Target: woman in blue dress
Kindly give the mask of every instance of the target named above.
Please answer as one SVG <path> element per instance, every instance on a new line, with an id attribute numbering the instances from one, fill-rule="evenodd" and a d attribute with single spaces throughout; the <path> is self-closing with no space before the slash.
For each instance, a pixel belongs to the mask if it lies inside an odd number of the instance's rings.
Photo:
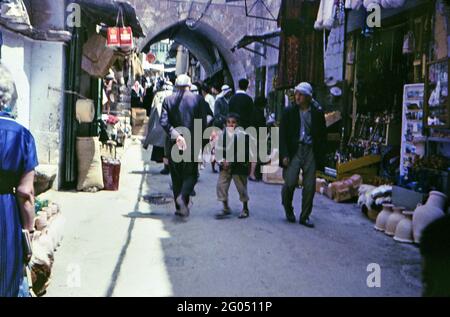
<path id="1" fill-rule="evenodd" d="M 34 140 L 30 132 L 15 121 L 12 114 L 17 96 L 15 86 L 10 73 L 4 66 L 0 64 L 0 297 L 13 297 L 20 296 L 19 290 L 23 284 L 24 276 L 24 261 L 22 239 L 22 228 L 33 233 L 34 209 L 34 194 L 33 185 L 35 168 L 38 164 Z"/>

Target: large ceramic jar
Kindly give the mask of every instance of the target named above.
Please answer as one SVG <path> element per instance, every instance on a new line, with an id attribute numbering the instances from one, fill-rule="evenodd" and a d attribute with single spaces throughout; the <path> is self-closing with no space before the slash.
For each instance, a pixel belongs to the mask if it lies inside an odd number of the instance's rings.
<path id="1" fill-rule="evenodd" d="M 396 228 L 394 239 L 395 240 L 399 242 L 408 243 L 412 243 L 414 242 L 413 233 L 412 218 L 414 213 L 413 211 L 404 211 L 405 218 L 399 222 Z"/>
<path id="2" fill-rule="evenodd" d="M 404 207 L 393 207 L 393 212 L 389 217 L 386 224 L 385 233 L 386 234 L 390 236 L 394 236 L 397 226 L 401 220 L 402 220 L 406 217 L 402 214 L 405 209 Z"/>
<path id="3" fill-rule="evenodd" d="M 429 197 L 426 204 L 417 207 L 414 213 L 413 220 L 413 224 L 414 240 L 416 243 L 420 243 L 421 235 L 423 230 L 431 223 L 445 215 L 443 210 L 445 206 L 447 200 L 447 196 L 441 192 L 433 191 L 429 193 Z"/>
<path id="4" fill-rule="evenodd" d="M 383 204 L 383 209 L 378 215 L 376 220 L 375 229 L 383 232 L 385 229 L 387 221 L 390 215 L 392 214 L 394 205 L 390 204 Z"/>

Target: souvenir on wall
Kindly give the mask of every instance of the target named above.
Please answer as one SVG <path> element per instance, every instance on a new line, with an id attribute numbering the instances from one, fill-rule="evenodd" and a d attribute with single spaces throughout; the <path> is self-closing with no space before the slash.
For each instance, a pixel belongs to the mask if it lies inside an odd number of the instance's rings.
<path id="1" fill-rule="evenodd" d="M 407 177 L 411 170 L 416 159 L 425 155 L 425 138 L 423 132 L 423 118 L 424 84 L 413 84 L 404 86 L 402 129 L 402 143 L 401 152 L 400 175 L 403 177 Z"/>
<path id="2" fill-rule="evenodd" d="M 448 59 L 431 63 L 428 66 L 426 92 L 427 90 L 426 103 L 427 116 L 426 121 L 427 126 L 433 128 L 440 127 L 445 128 L 450 126 L 449 113 L 449 108 L 448 89 L 449 85 L 448 78 Z"/>

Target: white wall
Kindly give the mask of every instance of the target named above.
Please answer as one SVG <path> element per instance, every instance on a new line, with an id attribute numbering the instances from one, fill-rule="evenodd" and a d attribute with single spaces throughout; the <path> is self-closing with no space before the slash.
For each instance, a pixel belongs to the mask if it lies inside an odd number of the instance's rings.
<path id="1" fill-rule="evenodd" d="M 17 121 L 29 129 L 35 138 L 38 154 L 39 163 L 45 165 L 53 165 L 58 166 L 60 162 L 62 126 L 62 113 L 64 102 L 64 94 L 48 88 L 52 87 L 63 91 L 65 84 L 64 74 L 65 70 L 65 57 L 64 44 L 32 40 L 21 35 L 0 28 L 3 34 L 2 62 L 12 73 L 18 91 L 18 116 Z"/>
<path id="2" fill-rule="evenodd" d="M 65 62 L 64 56 L 65 56 L 63 44 L 49 42 L 37 41 L 33 43 L 33 50 L 31 58 L 31 108 L 30 112 L 31 116 L 30 125 L 31 130 L 37 140 L 38 156 L 41 164 L 59 165 L 60 159 L 61 135 L 63 118 L 62 113 L 64 102 L 64 94 L 62 91 L 65 86 L 64 76 Z M 60 91 L 56 91 L 51 88 L 57 88 Z"/>

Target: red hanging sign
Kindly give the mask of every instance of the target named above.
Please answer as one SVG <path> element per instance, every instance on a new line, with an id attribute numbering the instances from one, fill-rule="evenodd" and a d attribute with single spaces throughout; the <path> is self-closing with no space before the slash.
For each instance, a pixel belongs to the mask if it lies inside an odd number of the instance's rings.
<path id="1" fill-rule="evenodd" d="M 156 58 L 154 54 L 150 52 L 150 53 L 147 54 L 146 59 L 149 64 L 153 64 L 156 60 Z"/>
<path id="2" fill-rule="evenodd" d="M 120 46 L 123 47 L 133 47 L 133 37 L 132 28 L 130 27 L 121 27 L 119 30 Z"/>
<path id="3" fill-rule="evenodd" d="M 119 29 L 118 27 L 109 27 L 107 30 L 107 46 L 110 47 L 118 47 L 120 46 Z"/>

